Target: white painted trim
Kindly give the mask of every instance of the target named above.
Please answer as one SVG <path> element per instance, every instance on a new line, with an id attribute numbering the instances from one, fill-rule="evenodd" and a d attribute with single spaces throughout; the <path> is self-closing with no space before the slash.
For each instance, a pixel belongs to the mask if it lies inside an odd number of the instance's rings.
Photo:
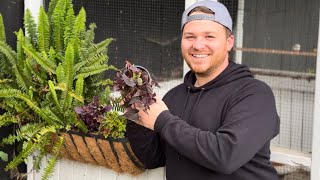
<path id="1" fill-rule="evenodd" d="M 271 161 L 274 162 L 282 164 L 284 164 L 292 166 L 298 166 L 311 167 L 311 154 L 309 153 L 303 153 L 298 151 L 292 150 L 285 148 L 278 147 L 274 146 L 271 146 Z"/>
<path id="2" fill-rule="evenodd" d="M 238 0 L 238 7 L 237 18 L 236 31 L 235 44 L 237 48 L 242 48 L 243 46 L 243 31 L 244 13 L 244 8 L 245 0 Z M 236 51 L 235 54 L 235 61 L 237 64 L 241 64 L 242 62 L 242 51 Z"/>
<path id="3" fill-rule="evenodd" d="M 315 86 L 314 111 L 313 118 L 314 116 L 313 125 L 313 138 L 312 145 L 313 143 L 312 150 L 312 159 L 311 176 L 311 180 L 319 180 L 320 178 L 320 142 L 320 130 L 319 132 L 320 126 L 320 18 L 319 18 L 318 41 L 317 54 L 316 77 Z M 320 17 L 320 7 L 319 9 L 319 15 Z"/>

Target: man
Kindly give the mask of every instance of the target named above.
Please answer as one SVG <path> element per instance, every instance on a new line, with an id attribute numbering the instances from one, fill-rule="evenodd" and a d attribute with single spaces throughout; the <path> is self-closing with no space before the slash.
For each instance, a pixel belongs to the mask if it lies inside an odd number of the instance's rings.
<path id="1" fill-rule="evenodd" d="M 199 1 L 184 11 L 182 18 L 182 33 L 181 48 L 183 57 L 191 70 L 185 75 L 184 83 L 172 89 L 164 96 L 163 101 L 158 98 L 156 103 L 150 106 L 150 110 L 146 113 L 142 110 L 139 111 L 140 120 L 135 122 L 127 122 L 127 134 L 134 152 L 146 168 L 154 168 L 166 165 L 166 172 L 167 180 L 274 180 L 279 178 L 270 161 L 270 140 L 279 133 L 279 120 L 276 110 L 274 97 L 270 88 L 264 83 L 253 78 L 252 74 L 246 66 L 236 64 L 228 60 L 228 53 L 234 45 L 234 37 L 232 33 L 232 20 L 226 7 L 220 3 L 212 1 Z"/>

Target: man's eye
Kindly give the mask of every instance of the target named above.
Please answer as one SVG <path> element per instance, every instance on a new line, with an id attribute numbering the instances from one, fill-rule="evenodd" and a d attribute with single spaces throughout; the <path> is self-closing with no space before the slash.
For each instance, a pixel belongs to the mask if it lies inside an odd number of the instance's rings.
<path id="1" fill-rule="evenodd" d="M 207 39 L 214 39 L 216 37 L 212 36 L 206 36 Z"/>
<path id="2" fill-rule="evenodd" d="M 186 36 L 185 38 L 189 40 L 196 38 L 193 36 Z"/>

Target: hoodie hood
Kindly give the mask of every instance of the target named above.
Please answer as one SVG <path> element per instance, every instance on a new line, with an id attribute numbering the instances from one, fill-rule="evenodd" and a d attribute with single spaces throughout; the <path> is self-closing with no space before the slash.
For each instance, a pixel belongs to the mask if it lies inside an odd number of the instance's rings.
<path id="1" fill-rule="evenodd" d="M 185 75 L 184 79 L 184 83 L 191 91 L 195 91 L 208 90 L 213 88 L 218 87 L 236 80 L 243 78 L 249 77 L 253 77 L 252 73 L 251 72 L 248 67 L 243 65 L 237 64 L 231 61 L 229 61 L 229 63 L 226 69 L 221 72 L 216 78 L 210 81 L 204 85 L 200 87 L 195 87 L 194 84 L 196 81 L 196 77 L 194 72 L 190 71 Z"/>

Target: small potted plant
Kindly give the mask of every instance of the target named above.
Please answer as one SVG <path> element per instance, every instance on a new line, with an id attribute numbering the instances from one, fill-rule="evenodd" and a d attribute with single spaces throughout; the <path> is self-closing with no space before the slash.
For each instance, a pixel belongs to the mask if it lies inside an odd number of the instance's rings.
<path id="1" fill-rule="evenodd" d="M 122 69 L 117 71 L 116 77 L 113 84 L 113 91 L 120 91 L 121 95 L 121 99 L 123 103 L 122 105 L 126 112 L 124 115 L 125 118 L 129 120 L 135 121 L 139 119 L 138 115 L 138 111 L 136 108 L 137 105 L 145 111 L 148 109 L 151 104 L 155 103 L 156 99 L 155 98 L 156 94 L 153 90 L 154 87 L 160 87 L 155 79 L 148 71 L 148 70 L 143 67 L 138 65 L 134 65 L 127 61 L 126 62 L 126 66 Z"/>

